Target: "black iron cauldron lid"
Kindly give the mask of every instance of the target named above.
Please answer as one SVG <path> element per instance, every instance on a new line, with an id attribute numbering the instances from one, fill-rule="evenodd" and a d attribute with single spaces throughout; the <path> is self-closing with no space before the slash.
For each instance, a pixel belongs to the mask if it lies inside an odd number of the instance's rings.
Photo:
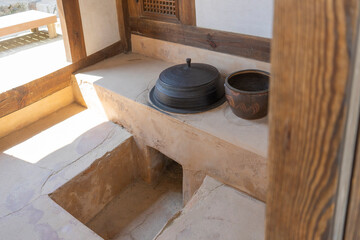
<path id="1" fill-rule="evenodd" d="M 180 88 L 190 88 L 197 87 L 208 84 L 215 81 L 219 77 L 219 73 L 217 69 L 211 65 L 199 63 L 191 63 L 191 59 L 187 57 L 186 62 L 188 63 L 184 64 L 176 65 L 165 70 L 160 74 L 159 80 L 164 84 L 171 87 Z"/>
<path id="2" fill-rule="evenodd" d="M 155 87 L 151 90 L 149 98 L 152 104 L 159 109 L 175 113 L 197 113 L 212 109 L 222 104 L 225 100 L 224 94 L 223 80 L 218 70 L 211 65 L 198 63 L 192 64 L 191 59 L 187 58 L 185 64 L 176 65 L 165 70 L 161 73 Z"/>

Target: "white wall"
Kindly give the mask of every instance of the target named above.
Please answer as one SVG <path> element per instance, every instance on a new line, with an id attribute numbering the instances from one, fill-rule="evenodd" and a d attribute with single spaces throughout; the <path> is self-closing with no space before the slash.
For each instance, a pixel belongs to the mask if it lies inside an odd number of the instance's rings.
<path id="1" fill-rule="evenodd" d="M 120 40 L 116 4 L 116 0 L 79 0 L 80 11 L 81 15 L 84 34 L 85 43 L 87 55 L 90 55 L 107 47 L 116 42 Z"/>
<path id="2" fill-rule="evenodd" d="M 196 0 L 196 16 L 197 26 L 201 27 L 238 33 L 270 38 L 272 37 L 273 7 L 273 0 Z"/>

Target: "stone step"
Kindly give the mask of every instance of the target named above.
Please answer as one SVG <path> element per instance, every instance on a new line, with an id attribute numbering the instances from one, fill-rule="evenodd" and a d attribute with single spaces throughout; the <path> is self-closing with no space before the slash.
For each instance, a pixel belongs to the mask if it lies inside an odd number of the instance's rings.
<path id="1" fill-rule="evenodd" d="M 212 178 L 207 176 L 200 188 L 187 204 L 182 211 L 181 211 L 171 219 L 154 240 L 166 240 L 170 239 L 185 240 L 198 240 L 202 239 L 213 240 L 217 239 L 232 240 L 261 240 L 265 239 L 265 204 L 242 193 L 230 187 L 223 184 Z"/>
<path id="2" fill-rule="evenodd" d="M 0 202 L 0 225 L 1 239 L 99 239 L 103 239 L 95 233 L 64 209 L 48 196 L 62 186 L 67 186 L 71 180 L 84 173 L 92 173 L 94 177 L 89 180 L 94 180 L 89 186 L 79 185 L 83 190 L 96 189 L 104 190 L 95 195 L 102 204 L 95 207 L 101 207 L 113 198 L 113 194 L 117 194 L 117 190 L 106 188 L 113 176 L 109 175 L 110 170 L 119 168 L 117 162 L 127 158 L 132 162 L 132 135 L 119 126 L 109 121 L 103 116 L 75 104 L 71 104 L 48 116 L 24 128 L 10 134 L 0 140 Z M 126 169 L 130 176 L 128 181 L 132 181 L 134 166 Z M 75 194 L 68 191 L 66 196 L 69 200 Z M 121 171 L 113 174 L 121 174 Z M 100 166 L 98 169 L 93 166 Z M 98 188 L 93 187 L 98 184 Z"/>

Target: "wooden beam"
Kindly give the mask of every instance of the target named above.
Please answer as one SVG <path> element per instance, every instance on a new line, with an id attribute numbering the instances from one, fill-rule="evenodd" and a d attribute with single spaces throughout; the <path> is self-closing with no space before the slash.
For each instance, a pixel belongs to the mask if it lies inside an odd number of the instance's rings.
<path id="1" fill-rule="evenodd" d="M 131 50 L 131 36 L 129 22 L 129 13 L 128 0 L 116 0 L 117 12 L 119 28 L 120 36 L 123 44 L 124 44 L 123 48 L 126 52 Z"/>
<path id="2" fill-rule="evenodd" d="M 270 101 L 269 124 L 270 128 L 269 145 L 269 185 L 267 203 L 267 215 L 266 240 L 273 240 L 290 239 L 294 240 L 313 239 L 340 239 L 341 229 L 335 224 L 337 217 L 336 210 L 339 206 L 339 192 L 343 186 L 340 180 L 343 176 L 348 177 L 348 173 L 343 171 L 345 140 L 350 140 L 346 134 L 348 127 L 351 90 L 354 80 L 352 73 L 354 49 L 354 27 L 351 20 L 349 3 L 357 0 L 335 0 L 321 1 L 305 0 L 301 1 L 293 0 L 276 0 L 275 4 L 274 21 L 274 32 L 272 42 L 272 77 L 270 89 Z M 355 108 L 351 111 L 360 111 Z"/>
<path id="3" fill-rule="evenodd" d="M 76 62 L 86 57 L 87 56 L 86 51 L 84 36 L 81 17 L 79 4 L 78 0 L 69 1 L 65 0 L 57 0 L 59 15 L 60 16 L 63 35 L 65 48 L 69 48 L 66 50 L 67 54 L 67 59 L 72 62 Z"/>
<path id="4" fill-rule="evenodd" d="M 195 0 L 179 0 L 179 14 L 180 22 L 183 24 L 187 25 L 191 25 L 195 26 L 196 24 L 196 17 L 195 4 Z"/>
<path id="5" fill-rule="evenodd" d="M 0 94 L 0 117 L 3 117 L 38 101 L 70 85 L 71 83 L 71 75 L 78 70 L 96 63 L 123 52 L 123 45 L 120 41 L 102 50 L 65 67 L 45 76 L 23 85 Z"/>
<path id="6" fill-rule="evenodd" d="M 246 35 L 207 29 L 191 26 L 173 23 L 163 22 L 139 18 L 130 18 L 130 24 L 133 35 L 134 34 L 148 37 L 182 44 L 219 52 L 250 58 L 261 61 L 270 62 L 270 39 Z"/>

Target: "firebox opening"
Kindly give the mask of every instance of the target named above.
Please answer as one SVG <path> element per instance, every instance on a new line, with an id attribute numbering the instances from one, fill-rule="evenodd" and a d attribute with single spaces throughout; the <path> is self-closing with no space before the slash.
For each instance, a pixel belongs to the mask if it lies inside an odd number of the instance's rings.
<path id="1" fill-rule="evenodd" d="M 163 154 L 164 169 L 155 184 L 150 184 L 146 183 L 142 180 L 137 180 L 129 185 L 118 195 L 110 202 L 90 221 L 86 225 L 99 235 L 105 239 L 113 239 L 117 240 L 126 239 L 147 239 L 152 240 L 162 229 L 171 218 L 183 208 L 182 183 L 183 175 L 182 166 L 164 155 Z"/>

